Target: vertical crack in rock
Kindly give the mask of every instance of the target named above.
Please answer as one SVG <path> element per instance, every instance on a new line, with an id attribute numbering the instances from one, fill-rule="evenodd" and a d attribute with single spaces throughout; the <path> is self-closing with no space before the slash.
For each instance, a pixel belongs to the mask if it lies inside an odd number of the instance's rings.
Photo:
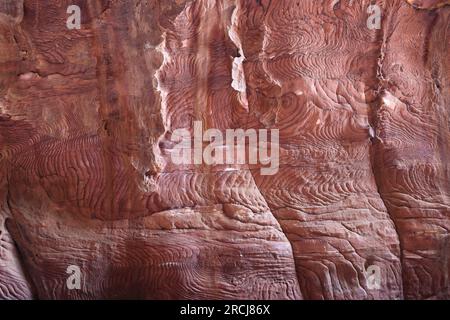
<path id="1" fill-rule="evenodd" d="M 381 185 L 382 183 L 380 179 L 380 174 L 377 166 L 376 159 L 377 148 L 375 144 L 383 142 L 377 137 L 376 138 L 376 132 L 373 140 L 377 140 L 377 142 L 372 142 L 370 150 L 370 154 L 372 171 L 375 182 L 377 188 L 377 192 L 381 200 L 383 201 L 386 211 L 389 215 L 391 221 L 396 233 L 399 245 L 399 257 L 403 265 L 403 250 L 400 235 L 397 224 L 395 223 L 395 219 L 393 218 L 381 189 Z M 401 280 L 402 284 L 401 291 L 402 299 L 404 295 L 404 285 L 405 279 L 403 275 L 403 267 L 401 270 Z M 376 121 L 371 121 L 371 126 L 376 127 Z"/>
<path id="2" fill-rule="evenodd" d="M 449 235 L 448 160 L 448 114 L 442 106 L 448 104 L 448 93 L 438 90 L 442 83 L 449 86 L 444 75 L 448 67 L 448 62 L 440 59 L 437 52 L 442 52 L 445 56 L 447 48 L 441 44 L 447 30 L 441 29 L 443 25 L 448 25 L 449 14 L 448 7 L 436 6 L 437 1 L 423 1 L 423 9 L 431 9 L 433 11 L 415 10 L 403 3 L 391 10 L 388 21 L 384 21 L 383 38 L 377 76 L 379 82 L 377 107 L 371 114 L 376 133 L 372 149 L 372 163 L 379 193 L 394 223 L 399 239 L 401 254 L 403 293 L 405 299 L 445 298 L 449 296 L 448 273 L 448 257 L 445 253 L 447 239 Z M 406 35 L 405 30 L 414 30 L 417 28 L 425 31 Z M 395 50 L 399 45 L 403 47 L 401 53 Z M 405 16 L 413 16 L 408 21 Z"/>
<path id="3" fill-rule="evenodd" d="M 399 231 L 395 220 L 390 212 L 381 189 L 381 183 L 379 170 L 377 168 L 377 155 L 380 151 L 378 146 L 384 142 L 377 135 L 376 128 L 377 130 L 379 120 L 378 113 L 382 100 L 383 91 L 384 85 L 387 81 L 383 74 L 383 64 L 385 56 L 386 44 L 390 36 L 388 34 L 390 28 L 388 26 L 392 27 L 391 16 L 384 15 L 384 22 L 382 23 L 382 27 L 379 33 L 382 39 L 379 50 L 379 56 L 377 60 L 377 68 L 376 75 L 378 83 L 377 93 L 377 97 L 374 103 L 369 107 L 371 111 L 369 114 L 369 124 L 372 131 L 371 134 L 370 157 L 372 172 L 376 186 L 378 195 L 383 202 L 385 209 L 389 216 L 392 224 L 396 233 L 399 246 L 399 257 L 402 265 L 403 263 L 403 250 Z M 403 268 L 401 268 L 401 282 L 402 284 L 401 291 L 402 299 L 404 296 L 404 284 L 405 280 L 403 274 Z M 391 33 L 395 31 L 395 27 L 391 32 Z"/>
<path id="4" fill-rule="evenodd" d="M 250 112 L 247 97 L 247 88 L 243 63 L 245 59 L 245 53 L 241 42 L 241 38 L 239 34 L 239 26 L 241 10 L 241 0 L 236 0 L 235 8 L 234 8 L 231 20 L 231 26 L 229 29 L 228 35 L 238 50 L 238 57 L 233 58 L 232 71 L 232 87 L 239 92 L 239 102 L 247 112 Z M 294 251 L 292 243 L 286 234 L 279 220 L 272 211 L 264 195 L 261 191 L 255 179 L 254 172 L 250 170 L 254 185 L 266 204 L 272 217 L 276 220 L 280 229 L 284 234 L 286 241 L 289 242 L 292 261 L 292 264 L 294 268 L 298 290 L 301 299 L 303 299 L 303 295 L 298 277 L 298 272 L 294 254 Z M 245 129 L 248 129 L 247 124 Z"/>
<path id="5" fill-rule="evenodd" d="M 167 33 L 165 30 L 162 34 L 162 40 L 160 44 L 156 47 L 156 51 L 162 55 L 163 59 L 159 68 L 156 70 L 155 75 L 156 84 L 155 89 L 159 94 L 160 98 L 160 114 L 162 121 L 164 130 L 163 134 L 159 137 L 158 141 L 164 141 L 166 133 L 170 130 L 171 126 L 170 117 L 168 117 L 168 107 L 167 105 L 168 91 L 162 88 L 161 83 L 162 82 L 160 78 L 162 73 L 164 69 L 170 61 L 170 56 L 166 48 L 166 41 Z M 158 142 L 153 148 L 155 155 L 156 155 L 155 160 L 159 169 L 158 172 L 163 171 L 166 165 L 166 163 L 159 147 Z"/>
<path id="6" fill-rule="evenodd" d="M 367 39 L 371 33 L 358 29 L 365 14 L 365 3 L 353 8 L 344 7 L 334 12 L 335 8 L 318 9 L 312 1 L 293 5 L 275 1 L 261 14 L 252 12 L 250 26 L 253 22 L 261 37 L 261 47 L 254 43 L 253 52 L 258 52 L 258 60 L 250 52 L 246 75 L 253 75 L 253 82 L 249 86 L 249 106 L 260 125 L 280 127 L 283 159 L 277 179 L 255 177 L 263 194 L 291 242 L 295 254 L 297 274 L 306 298 L 318 299 L 367 298 L 380 296 L 401 298 L 398 251 L 397 235 L 386 211 L 381 208 L 381 201 L 370 178 L 370 185 L 364 180 L 348 181 L 349 176 L 372 175 L 367 138 L 366 104 L 358 93 L 365 80 L 373 81 L 370 72 L 363 67 L 357 70 L 352 61 L 367 61 L 367 55 L 372 59 L 375 45 Z M 385 289 L 378 293 L 369 289 L 365 279 L 365 268 L 375 262 L 380 264 L 386 272 Z M 349 46 L 353 41 L 361 42 L 356 52 Z M 341 20 L 329 19 L 331 14 L 347 17 Z M 331 20 L 327 28 L 321 28 L 323 19 Z M 260 115 L 273 111 L 271 119 L 265 119 Z M 356 156 L 349 150 L 361 152 L 365 157 Z M 354 164 L 346 166 L 345 154 Z M 348 28 L 354 31 L 349 40 Z M 343 56 L 345 50 L 350 50 L 351 54 Z M 261 87 L 265 89 L 263 94 L 258 94 Z M 352 292 L 348 288 L 348 283 L 352 283 Z M 355 142 L 351 149 L 347 144 Z M 371 221 L 370 228 L 365 221 Z M 371 248 L 366 247 L 367 242 L 371 244 Z M 350 116 L 346 109 L 351 110 Z"/>
<path id="7" fill-rule="evenodd" d="M 234 35 L 237 15 L 232 1 L 201 0 L 185 4 L 183 9 L 167 18 L 167 22 L 163 27 L 163 39 L 156 48 L 164 59 L 155 76 L 155 86 L 161 97 L 161 115 L 165 132 L 160 136 L 158 145 L 162 170 L 158 175 L 158 181 L 161 187 L 158 194 L 160 201 L 168 206 L 168 212 L 159 212 L 155 214 L 173 230 L 186 229 L 185 233 L 178 235 L 175 241 L 180 241 L 178 251 L 194 251 L 192 258 L 198 260 L 201 267 L 193 266 L 188 259 L 180 263 L 186 267 L 185 281 L 193 282 L 202 297 L 233 297 L 241 299 L 271 297 L 275 298 L 296 299 L 301 297 L 292 260 L 288 242 L 257 188 L 252 176 L 246 165 L 233 168 L 221 164 L 191 163 L 175 164 L 171 160 L 174 144 L 171 138 L 175 130 L 182 129 L 191 133 L 195 132 L 194 124 L 200 122 L 202 130 L 213 129 L 223 132 L 238 125 L 237 115 L 246 116 L 245 78 L 241 64 L 234 64 L 240 39 Z M 186 297 L 193 289 L 184 287 L 176 293 L 181 297 Z M 190 272 L 202 274 L 196 278 Z M 183 220 L 184 212 L 191 212 Z M 164 259 L 164 265 L 173 263 Z M 245 232 L 246 225 L 253 226 Z M 184 227 L 193 224 L 192 228 Z"/>

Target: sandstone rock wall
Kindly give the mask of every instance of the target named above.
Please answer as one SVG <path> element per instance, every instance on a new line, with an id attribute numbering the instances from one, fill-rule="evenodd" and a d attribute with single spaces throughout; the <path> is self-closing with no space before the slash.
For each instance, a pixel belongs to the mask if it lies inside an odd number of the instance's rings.
<path id="1" fill-rule="evenodd" d="M 445 1 L 361 0 L 0 0 L 0 299 L 85 299 L 108 298 L 197 299 L 450 299 L 449 273 L 450 269 L 450 129 L 449 56 L 450 10 Z M 182 128 L 193 130 L 193 121 L 202 121 L 204 128 L 279 129 L 280 166 L 274 176 L 262 176 L 259 165 L 175 165 L 171 160 L 173 131 Z M 72 265 L 80 267 L 82 278 L 81 290 L 68 290 L 66 269 Z M 68 29 L 66 23 L 70 4 L 81 8 L 81 29 Z M 367 27 L 369 5 L 381 7 L 381 28 Z M 382 281 L 377 289 L 367 285 L 367 269 L 378 266 Z"/>

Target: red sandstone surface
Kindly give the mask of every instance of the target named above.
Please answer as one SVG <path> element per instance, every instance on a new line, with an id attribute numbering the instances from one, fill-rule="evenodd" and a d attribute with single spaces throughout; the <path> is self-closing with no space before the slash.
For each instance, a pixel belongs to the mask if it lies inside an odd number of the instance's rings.
<path id="1" fill-rule="evenodd" d="M 447 1 L 425 0 L 321 0 L 0 0 L 0 299 L 89 299 L 114 298 L 165 299 L 450 299 L 450 241 L 450 92 L 450 8 Z M 170 160 L 172 132 L 180 128 L 192 129 L 194 120 L 208 128 L 279 129 L 280 169 L 274 176 L 262 176 L 257 165 L 174 165 Z M 68 265 L 80 266 L 83 287 L 79 290 L 69 290 L 66 282 Z M 78 5 L 81 10 L 81 29 L 67 29 L 68 5 Z M 381 8 L 381 29 L 367 28 L 368 7 L 375 4 Z M 372 265 L 380 268 L 380 287 L 369 288 L 366 270 Z"/>

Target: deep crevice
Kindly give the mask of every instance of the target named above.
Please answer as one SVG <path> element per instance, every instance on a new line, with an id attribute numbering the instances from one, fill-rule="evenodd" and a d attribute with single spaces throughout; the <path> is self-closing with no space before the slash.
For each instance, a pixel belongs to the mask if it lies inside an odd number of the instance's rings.
<path id="1" fill-rule="evenodd" d="M 382 175 L 380 172 L 381 169 L 379 165 L 383 158 L 379 156 L 382 154 L 382 147 L 381 145 L 383 142 L 378 135 L 379 120 L 378 112 L 381 108 L 382 102 L 383 104 L 382 98 L 387 80 L 384 78 L 383 71 L 383 65 L 385 54 L 386 45 L 389 39 L 395 30 L 395 26 L 392 25 L 392 21 L 388 20 L 383 23 L 383 27 L 377 36 L 378 40 L 381 40 L 379 55 L 377 62 L 377 69 L 376 76 L 378 83 L 376 99 L 372 102 L 366 102 L 369 107 L 369 115 L 368 119 L 370 128 L 372 130 L 371 137 L 371 143 L 369 148 L 370 160 L 370 164 L 372 173 L 378 194 L 383 203 L 387 213 L 391 221 L 397 236 L 399 247 L 400 272 L 402 286 L 401 291 L 402 298 L 404 299 L 405 280 L 403 274 L 403 248 L 398 227 L 394 218 L 389 210 L 389 206 L 383 196 L 382 187 Z"/>

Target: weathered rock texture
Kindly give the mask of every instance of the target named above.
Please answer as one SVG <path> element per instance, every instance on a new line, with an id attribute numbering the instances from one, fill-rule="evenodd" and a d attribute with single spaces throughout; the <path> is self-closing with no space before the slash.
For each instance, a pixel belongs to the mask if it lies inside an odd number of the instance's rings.
<path id="1" fill-rule="evenodd" d="M 450 10 L 445 1 L 365 0 L 39 0 L 0 0 L 0 299 L 41 298 L 89 299 L 93 298 L 218 299 L 450 299 L 450 179 L 449 56 Z M 194 120 L 201 120 L 206 128 L 278 128 L 280 132 L 280 170 L 275 176 L 262 176 L 256 166 L 174 166 L 170 160 L 172 131 L 178 128 L 192 128 Z M 66 285 L 68 265 L 78 265 L 82 273 L 82 290 L 69 290 Z M 67 7 L 72 4 L 81 6 L 82 29 L 67 30 Z M 381 30 L 366 27 L 370 4 L 378 4 L 382 10 Z M 368 288 L 365 271 L 371 264 L 381 267 L 381 288 Z"/>

